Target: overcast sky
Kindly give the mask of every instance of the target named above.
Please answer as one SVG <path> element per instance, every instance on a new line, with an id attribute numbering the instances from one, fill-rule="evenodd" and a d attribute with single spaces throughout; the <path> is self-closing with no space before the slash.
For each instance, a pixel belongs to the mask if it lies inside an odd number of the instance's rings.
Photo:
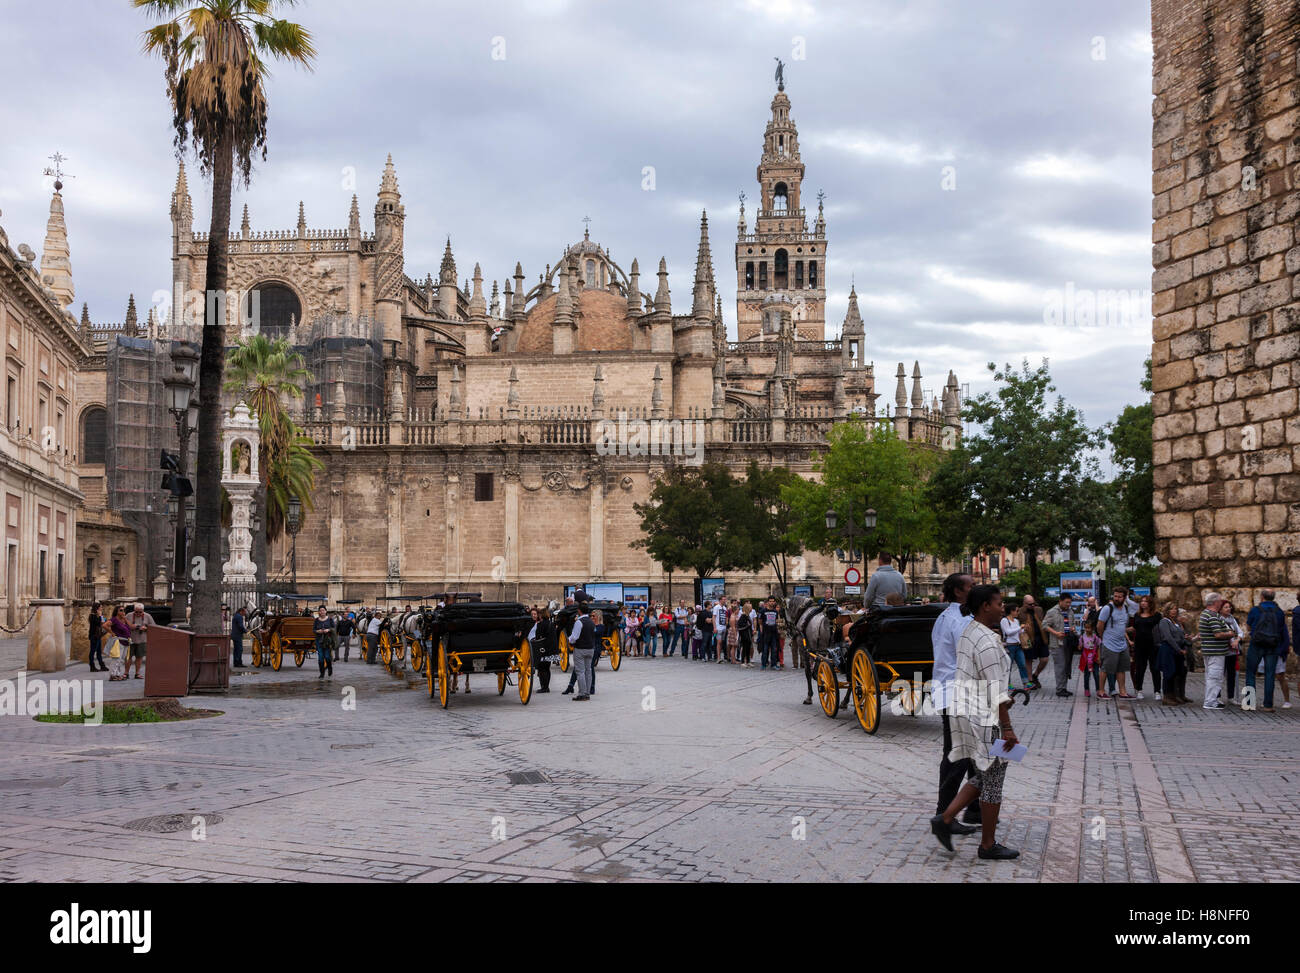
<path id="1" fill-rule="evenodd" d="M 1148 5 L 1140 0 L 658 0 L 654 3 L 583 0 L 486 0 L 457 4 L 393 0 L 304 0 L 287 15 L 312 29 L 320 58 L 313 74 L 279 66 L 270 81 L 269 156 L 235 197 L 233 227 L 247 202 L 254 230 L 293 228 L 301 198 L 310 228 L 345 228 L 354 177 L 367 230 L 386 153 L 394 157 L 406 212 L 406 270 L 413 278 L 436 272 L 449 233 L 462 280 L 481 261 L 486 279 L 505 279 L 519 259 L 531 284 L 585 228 L 626 268 L 638 256 L 644 274 L 666 256 L 675 311 L 689 309 L 700 209 L 708 209 L 715 266 L 730 333 L 735 331 L 733 256 L 738 192 L 745 190 L 752 227 L 757 165 L 774 86 L 774 57 L 782 57 L 805 167 L 805 206 L 825 190 L 828 232 L 828 335 L 837 335 L 854 278 L 880 391 L 892 402 L 897 362 L 920 360 L 927 390 L 938 390 L 950 368 L 976 392 L 990 385 L 985 363 L 1049 358 L 1059 389 L 1097 425 L 1143 397 L 1138 386 L 1150 344 L 1150 54 Z M 65 200 L 78 315 L 84 299 L 97 323 L 123 320 L 128 291 L 142 308 L 170 285 L 169 198 L 177 169 L 161 64 L 139 53 L 143 17 L 124 0 L 1 1 L 0 62 L 6 66 L 6 96 L 0 103 L 0 219 L 14 248 L 24 241 L 40 253 L 50 196 L 41 172 L 56 149 L 68 157 Z M 196 228 L 207 227 L 211 186 L 190 169 Z M 1089 296 L 1123 291 L 1133 298 L 1088 324 Z M 654 189 L 642 188 L 646 166 L 654 169 Z"/>

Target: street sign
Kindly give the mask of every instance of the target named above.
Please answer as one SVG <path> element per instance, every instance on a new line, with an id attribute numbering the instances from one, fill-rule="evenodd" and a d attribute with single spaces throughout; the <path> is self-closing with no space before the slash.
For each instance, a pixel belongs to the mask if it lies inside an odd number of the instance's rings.
<path id="1" fill-rule="evenodd" d="M 857 595 L 862 593 L 862 589 L 860 585 L 846 585 L 844 590 L 846 595 Z"/>
<path id="2" fill-rule="evenodd" d="M 844 578 L 846 585 L 859 585 L 862 579 L 861 572 L 855 567 L 850 567 L 845 571 Z"/>

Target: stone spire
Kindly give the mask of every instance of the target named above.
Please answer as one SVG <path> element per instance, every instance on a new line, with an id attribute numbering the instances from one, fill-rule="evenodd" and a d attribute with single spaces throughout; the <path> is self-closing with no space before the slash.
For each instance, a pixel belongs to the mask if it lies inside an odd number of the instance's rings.
<path id="1" fill-rule="evenodd" d="M 146 321 L 146 327 L 147 337 L 155 341 L 158 337 L 161 329 L 161 324 L 157 315 L 155 308 L 151 306 Z"/>
<path id="2" fill-rule="evenodd" d="M 943 403 L 944 425 L 958 427 L 960 426 L 960 415 L 959 388 L 957 379 L 954 372 L 950 371 L 945 389 Z"/>
<path id="3" fill-rule="evenodd" d="M 348 233 L 350 238 L 359 239 L 361 234 L 361 229 L 358 198 L 355 194 L 352 197 L 349 214 L 349 218 Z"/>
<path id="4" fill-rule="evenodd" d="M 61 183 L 56 182 L 50 204 L 47 228 L 41 260 L 40 275 L 42 283 L 54 293 L 61 306 L 68 307 L 74 301 L 75 291 L 70 266 L 70 257 L 62 198 L 60 193 Z"/>
<path id="5" fill-rule="evenodd" d="M 915 361 L 912 376 L 913 381 L 911 397 L 912 415 L 918 415 L 924 411 L 924 399 L 921 384 L 922 378 L 921 371 L 919 367 L 919 361 Z"/>
<path id="6" fill-rule="evenodd" d="M 670 290 L 668 284 L 668 272 L 665 258 L 661 257 L 658 272 L 658 285 L 654 300 L 654 309 L 657 314 L 671 314 Z"/>
<path id="7" fill-rule="evenodd" d="M 472 295 L 469 302 L 469 313 L 472 319 L 482 319 L 487 317 L 487 307 L 483 291 L 483 281 L 480 264 L 476 263 L 474 269 Z"/>
<path id="8" fill-rule="evenodd" d="M 241 238 L 246 239 L 250 236 L 251 228 L 248 203 L 243 204 L 241 227 Z"/>
<path id="9" fill-rule="evenodd" d="M 88 305 L 84 301 L 80 319 L 79 327 L 83 336 L 88 340 L 91 334 L 92 325 L 88 310 Z"/>
<path id="10" fill-rule="evenodd" d="M 573 324 L 573 304 L 570 289 L 569 269 L 567 263 L 562 266 L 559 277 L 555 321 L 558 325 L 560 323 Z"/>
<path id="11" fill-rule="evenodd" d="M 398 194 L 399 192 L 397 179 L 391 153 L 389 153 L 381 180 L 380 194 L 382 195 L 387 193 Z"/>
<path id="12" fill-rule="evenodd" d="M 504 285 L 504 291 L 502 301 L 503 308 L 502 313 L 503 320 L 507 322 L 513 322 L 514 318 L 514 304 L 510 278 L 506 277 Z"/>
<path id="13" fill-rule="evenodd" d="M 123 332 L 126 337 L 136 337 L 138 333 L 138 320 L 136 307 L 133 294 L 130 294 L 127 308 L 124 328 Z"/>
<path id="14" fill-rule="evenodd" d="M 439 310 L 443 317 L 449 320 L 455 320 L 457 308 L 457 271 L 449 237 L 448 236 L 440 268 L 438 293 L 439 301 Z"/>
<path id="15" fill-rule="evenodd" d="M 713 269 L 708 234 L 707 212 L 703 212 L 701 220 L 700 237 L 697 254 L 697 264 L 695 273 L 693 315 L 697 318 L 708 317 L 713 308 L 713 298 L 712 287 Z"/>
<path id="16" fill-rule="evenodd" d="M 494 278 L 488 312 L 490 318 L 499 318 L 500 314 L 500 294 L 498 286 L 498 282 Z"/>
<path id="17" fill-rule="evenodd" d="M 512 364 L 509 376 L 509 389 L 507 403 L 507 414 L 509 418 L 516 419 L 519 417 L 520 408 L 519 407 L 520 399 L 518 389 L 519 379 L 517 373 L 516 367 Z"/>
<path id="18" fill-rule="evenodd" d="M 842 335 L 863 335 L 865 330 L 864 323 L 860 313 L 855 285 L 851 285 L 847 311 L 842 328 Z"/>
<path id="19" fill-rule="evenodd" d="M 526 296 L 524 272 L 523 274 L 521 263 L 517 262 L 514 274 L 515 285 L 514 296 L 514 305 L 515 319 L 520 321 L 524 317 Z"/>
<path id="20" fill-rule="evenodd" d="M 747 228 L 745 212 L 744 194 L 742 192 L 739 199 L 739 211 L 737 229 L 738 236 L 743 237 L 747 232 Z"/>
<path id="21" fill-rule="evenodd" d="M 627 297 L 628 316 L 640 316 L 642 312 L 642 297 L 640 292 L 639 273 L 639 262 L 634 258 L 631 267 Z"/>
<path id="22" fill-rule="evenodd" d="M 462 402 L 460 390 L 460 376 L 458 363 L 453 362 L 449 395 L 449 410 L 450 416 L 456 419 L 462 418 Z"/>
<path id="23" fill-rule="evenodd" d="M 172 196 L 170 212 L 174 221 L 187 226 L 192 222 L 192 202 L 188 188 L 185 166 L 183 160 L 179 162 L 177 179 Z"/>
<path id="24" fill-rule="evenodd" d="M 818 213 L 815 225 L 814 233 L 817 238 L 824 238 L 826 228 L 824 214 L 824 194 L 819 191 L 818 196 Z"/>
<path id="25" fill-rule="evenodd" d="M 906 417 L 908 414 L 908 400 L 906 386 L 906 376 L 904 364 L 900 362 L 897 369 L 897 381 L 895 398 L 896 410 L 896 416 Z"/>
<path id="26" fill-rule="evenodd" d="M 304 238 L 307 233 L 307 225 L 305 215 L 305 207 L 303 201 L 300 200 L 297 227 L 297 231 L 299 238 Z"/>
<path id="27" fill-rule="evenodd" d="M 660 365 L 656 364 L 653 376 L 653 387 L 651 403 L 651 417 L 655 419 L 662 419 L 664 416 L 662 387 L 663 378 Z"/>
<path id="28" fill-rule="evenodd" d="M 779 378 L 775 378 L 771 380 L 772 382 L 772 391 L 771 400 L 773 417 L 784 417 L 786 412 L 786 400 L 783 381 Z"/>

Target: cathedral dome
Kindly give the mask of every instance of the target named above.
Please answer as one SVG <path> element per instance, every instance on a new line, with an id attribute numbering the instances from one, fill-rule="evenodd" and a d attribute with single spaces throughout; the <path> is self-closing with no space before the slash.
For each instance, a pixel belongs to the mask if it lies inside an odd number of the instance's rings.
<path id="1" fill-rule="evenodd" d="M 634 326 L 627 318 L 628 307 L 626 298 L 610 290 L 586 288 L 573 297 L 575 331 L 573 345 L 575 352 L 633 350 Z M 518 338 L 512 350 L 517 353 L 534 354 L 551 354 L 553 346 L 552 327 L 556 314 L 558 293 L 552 293 L 532 308 L 522 326 L 517 326 Z"/>

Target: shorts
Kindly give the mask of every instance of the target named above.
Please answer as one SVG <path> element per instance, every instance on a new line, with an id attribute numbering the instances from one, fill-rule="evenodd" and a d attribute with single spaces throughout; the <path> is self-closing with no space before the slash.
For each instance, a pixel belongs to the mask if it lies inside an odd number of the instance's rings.
<path id="1" fill-rule="evenodd" d="M 981 803 L 1001 804 L 1003 786 L 1005 777 L 1007 762 L 1001 758 L 994 758 L 990 767 L 983 771 L 978 771 L 968 778 L 968 782 L 976 787 L 979 792 L 979 799 Z"/>
<path id="2" fill-rule="evenodd" d="M 130 657 L 143 659 L 146 657 L 147 647 L 147 643 L 131 643 L 130 648 Z"/>
<path id="3" fill-rule="evenodd" d="M 1126 672 L 1130 669 L 1130 652 L 1128 648 L 1118 652 L 1103 647 L 1102 654 L 1102 671 L 1108 675 L 1115 675 L 1121 671 Z"/>

